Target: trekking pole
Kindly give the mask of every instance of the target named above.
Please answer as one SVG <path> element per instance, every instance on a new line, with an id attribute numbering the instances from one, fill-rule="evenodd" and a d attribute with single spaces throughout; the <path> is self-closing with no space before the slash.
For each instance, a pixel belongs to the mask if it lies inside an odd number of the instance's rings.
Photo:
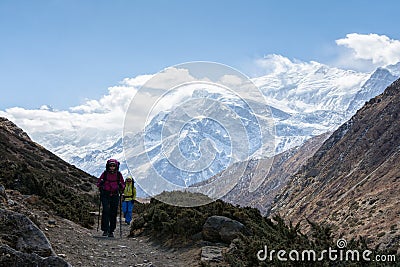
<path id="1" fill-rule="evenodd" d="M 98 218 L 97 231 L 98 233 L 100 221 L 101 204 L 101 195 L 99 195 L 99 205 Z"/>
<path id="2" fill-rule="evenodd" d="M 122 238 L 122 195 L 120 192 L 119 199 L 120 215 L 120 221 L 119 219 L 120 225 L 120 238 Z"/>

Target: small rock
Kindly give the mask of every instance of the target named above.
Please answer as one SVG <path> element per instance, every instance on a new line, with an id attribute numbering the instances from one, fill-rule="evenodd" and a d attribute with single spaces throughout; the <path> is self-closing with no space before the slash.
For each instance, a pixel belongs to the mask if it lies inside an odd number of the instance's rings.
<path id="1" fill-rule="evenodd" d="M 2 185 L 0 185 L 0 196 L 6 199 L 7 199 L 7 193 L 6 195 L 5 187 Z"/>
<path id="2" fill-rule="evenodd" d="M 206 246 L 201 248 L 201 262 L 205 264 L 207 264 L 211 262 L 222 262 L 224 259 L 222 255 L 222 249 L 221 247 L 213 246 Z"/>
<path id="3" fill-rule="evenodd" d="M 37 204 L 39 200 L 39 197 L 36 195 L 31 195 L 29 196 L 24 200 L 28 203 L 31 204 Z"/>

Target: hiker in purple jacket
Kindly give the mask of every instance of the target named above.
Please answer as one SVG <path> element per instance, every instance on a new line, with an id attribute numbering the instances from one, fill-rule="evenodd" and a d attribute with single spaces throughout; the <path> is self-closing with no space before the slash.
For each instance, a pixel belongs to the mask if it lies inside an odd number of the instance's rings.
<path id="1" fill-rule="evenodd" d="M 109 159 L 106 164 L 106 170 L 102 174 L 98 180 L 97 186 L 100 190 L 100 198 L 102 205 L 101 229 L 103 232 L 103 236 L 114 237 L 113 233 L 116 228 L 116 223 L 118 210 L 119 200 L 120 193 L 124 191 L 125 185 L 123 177 L 119 170 L 120 163 L 114 159 Z"/>

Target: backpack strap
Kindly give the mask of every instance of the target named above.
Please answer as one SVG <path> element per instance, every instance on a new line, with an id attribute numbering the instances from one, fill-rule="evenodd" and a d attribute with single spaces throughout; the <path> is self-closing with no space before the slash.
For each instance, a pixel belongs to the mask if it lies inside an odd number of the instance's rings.
<path id="1" fill-rule="evenodd" d="M 119 188 L 120 190 L 121 188 L 121 183 L 122 175 L 120 171 L 117 171 L 117 180 Z"/>

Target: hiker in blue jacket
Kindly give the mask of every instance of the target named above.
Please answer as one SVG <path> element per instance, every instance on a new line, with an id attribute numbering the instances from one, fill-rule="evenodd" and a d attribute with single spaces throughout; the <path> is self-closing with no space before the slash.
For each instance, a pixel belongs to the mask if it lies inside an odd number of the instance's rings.
<path id="1" fill-rule="evenodd" d="M 125 221 L 126 224 L 129 225 L 132 219 L 132 213 L 134 205 L 134 201 L 136 198 L 136 187 L 135 189 L 133 178 L 129 175 L 126 180 L 126 183 L 123 195 L 122 210 L 124 215 Z"/>

